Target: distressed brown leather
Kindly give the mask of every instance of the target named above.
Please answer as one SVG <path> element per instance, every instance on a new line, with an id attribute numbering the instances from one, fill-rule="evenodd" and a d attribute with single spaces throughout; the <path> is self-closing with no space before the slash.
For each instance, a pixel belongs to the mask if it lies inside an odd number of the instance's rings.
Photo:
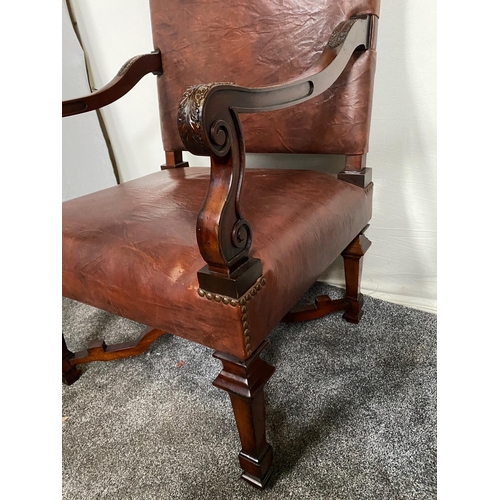
<path id="1" fill-rule="evenodd" d="M 299 76 L 313 64 L 327 42 L 331 33 L 340 22 L 356 15 L 379 14 L 380 0 L 286 0 L 254 0 L 246 3 L 236 0 L 150 0 L 154 45 L 161 50 L 164 71 L 158 82 L 163 145 L 166 151 L 180 151 L 185 149 L 177 130 L 177 112 L 180 99 L 187 87 L 195 84 L 217 82 L 233 82 L 243 86 L 258 87 L 278 84 Z M 369 127 L 375 64 L 375 50 L 355 55 L 339 80 L 327 91 L 315 99 L 290 108 L 274 112 L 240 116 L 243 128 L 247 152 L 285 152 L 308 153 L 362 154 L 368 150 Z"/>
<path id="2" fill-rule="evenodd" d="M 205 264 L 199 253 L 195 231 L 197 215 L 208 185 L 209 169 L 201 167 L 167 170 L 63 203 L 63 295 L 149 326 L 155 327 L 243 359 L 249 357 L 245 350 L 241 307 L 210 300 L 198 294 L 197 272 Z M 332 174 L 298 170 L 248 170 L 245 175 L 241 211 L 253 228 L 253 243 L 250 255 L 261 259 L 266 283 L 247 303 L 247 320 L 252 349 L 256 348 L 273 328 L 328 266 L 365 226 L 371 217 L 372 188 L 363 189 L 339 180 Z"/>

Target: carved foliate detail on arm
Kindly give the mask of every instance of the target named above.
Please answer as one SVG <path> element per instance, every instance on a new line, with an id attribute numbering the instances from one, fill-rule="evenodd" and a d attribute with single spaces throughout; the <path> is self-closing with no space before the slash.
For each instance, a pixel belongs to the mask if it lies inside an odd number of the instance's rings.
<path id="1" fill-rule="evenodd" d="M 204 133 L 202 123 L 202 109 L 208 94 L 215 87 L 222 85 L 234 85 L 233 83 L 227 82 L 216 82 L 209 84 L 200 84 L 189 87 L 184 93 L 181 99 L 178 110 L 178 127 L 181 138 L 188 150 L 197 155 L 209 155 L 212 148 L 207 149 L 204 139 Z"/>
<path id="2" fill-rule="evenodd" d="M 135 61 L 139 60 L 142 56 L 143 55 L 138 55 L 136 56 L 131 58 L 122 65 L 117 74 L 117 76 L 121 76 L 122 75 L 133 65 Z"/>
<path id="3" fill-rule="evenodd" d="M 352 27 L 356 21 L 356 19 L 351 19 L 341 23 L 335 28 L 330 37 L 328 42 L 328 46 L 330 49 L 334 49 L 344 43 Z"/>

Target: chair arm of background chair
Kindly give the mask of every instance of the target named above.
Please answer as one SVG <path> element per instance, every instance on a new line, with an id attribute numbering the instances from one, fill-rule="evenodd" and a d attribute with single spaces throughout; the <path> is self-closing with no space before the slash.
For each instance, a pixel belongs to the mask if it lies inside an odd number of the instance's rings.
<path id="1" fill-rule="evenodd" d="M 156 49 L 153 53 L 136 56 L 130 59 L 122 66 L 113 80 L 97 91 L 84 97 L 63 101 L 62 106 L 62 117 L 69 116 L 94 110 L 106 106 L 119 99 L 133 88 L 145 74 L 151 73 L 158 75 L 162 75 L 162 64 L 160 51 Z"/>
<path id="2" fill-rule="evenodd" d="M 197 222 L 197 240 L 201 255 L 208 264 L 208 272 L 216 276 L 230 277 L 239 268 L 247 262 L 251 241 L 251 228 L 239 212 L 239 197 L 243 181 L 245 148 L 238 114 L 270 111 L 292 106 L 313 98 L 326 90 L 338 79 L 355 51 L 369 49 L 372 37 L 373 21 L 371 15 L 347 20 L 337 26 L 317 61 L 305 74 L 284 84 L 262 88 L 244 88 L 231 83 L 215 83 L 198 85 L 188 88 L 181 99 L 178 112 L 178 129 L 184 145 L 193 155 L 211 155 L 211 177 L 206 198 L 200 210 Z"/>

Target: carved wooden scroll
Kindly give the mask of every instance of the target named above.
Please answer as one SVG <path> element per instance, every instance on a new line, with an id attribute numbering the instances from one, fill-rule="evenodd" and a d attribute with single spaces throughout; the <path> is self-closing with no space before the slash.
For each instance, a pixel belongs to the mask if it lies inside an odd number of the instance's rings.
<path id="1" fill-rule="evenodd" d="M 197 238 L 201 254 L 212 272 L 228 275 L 242 264 L 247 258 L 251 242 L 250 226 L 241 215 L 239 207 L 239 198 L 244 169 L 244 144 L 238 116 L 231 108 L 222 104 L 218 97 L 224 97 L 224 91 L 234 87 L 229 83 L 214 83 L 207 85 L 200 85 L 189 88 L 182 97 L 178 115 L 180 135 L 188 150 L 194 154 L 211 156 L 211 174 L 210 187 L 198 218 L 197 229 Z M 208 103 L 207 99 L 212 89 L 218 89 L 211 99 Z"/>
<path id="2" fill-rule="evenodd" d="M 216 280 L 231 280 L 235 273 L 241 274 L 242 266 L 248 265 L 251 242 L 251 229 L 240 210 L 239 201 L 244 172 L 245 147 L 238 114 L 276 110 L 294 105 L 315 97 L 329 88 L 341 74 L 348 63 L 354 51 L 369 48 L 372 25 L 372 15 L 341 22 L 334 31 L 315 65 L 299 78 L 282 85 L 260 88 L 244 88 L 231 83 L 216 83 L 197 85 L 188 88 L 181 99 L 178 114 L 178 129 L 184 144 L 191 153 L 198 155 L 211 155 L 211 176 L 208 191 L 197 220 L 197 239 L 201 255 L 207 263 L 206 272 L 214 279 L 204 282 L 202 289 L 225 293 L 214 288 Z M 237 296 L 241 292 L 233 291 L 232 295 Z"/>

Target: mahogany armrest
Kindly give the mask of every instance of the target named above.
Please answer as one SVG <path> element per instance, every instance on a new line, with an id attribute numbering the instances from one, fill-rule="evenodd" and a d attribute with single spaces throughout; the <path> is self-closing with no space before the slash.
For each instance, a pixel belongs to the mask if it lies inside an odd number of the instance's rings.
<path id="1" fill-rule="evenodd" d="M 350 19 L 339 24 L 332 33 L 323 51 L 314 65 L 302 75 L 284 84 L 260 88 L 252 88 L 242 87 L 230 82 L 218 82 L 191 86 L 185 92 L 181 100 L 178 113 L 178 129 L 185 146 L 191 153 L 200 155 L 213 154 L 221 156 L 227 153 L 226 148 L 221 146 L 222 136 L 218 136 L 212 128 L 215 124 L 215 119 L 230 118 L 227 110 L 238 113 L 251 113 L 271 111 L 292 106 L 313 98 L 327 90 L 339 77 L 347 65 L 353 53 L 357 50 L 365 50 L 369 48 L 372 34 L 372 15 Z"/>
<path id="2" fill-rule="evenodd" d="M 251 229 L 240 213 L 239 200 L 244 171 L 245 149 L 238 114 L 270 111 L 292 106 L 313 98 L 325 91 L 338 79 L 356 50 L 365 50 L 371 47 L 373 24 L 373 15 L 348 19 L 337 26 L 316 63 L 301 76 L 284 84 L 262 88 L 248 88 L 229 83 L 216 83 L 197 85 L 188 88 L 181 99 L 178 114 L 178 129 L 184 145 L 193 154 L 211 156 L 211 178 L 206 197 L 198 215 L 197 226 L 197 239 L 200 252 L 208 266 L 203 272 L 215 279 L 230 279 L 248 265 L 251 240 Z"/>
<path id="3" fill-rule="evenodd" d="M 69 116 L 94 110 L 106 106 L 119 99 L 133 88 L 145 74 L 151 73 L 158 75 L 162 75 L 162 64 L 160 51 L 156 50 L 149 54 L 139 55 L 128 60 L 120 69 L 115 77 L 108 84 L 97 91 L 84 97 L 63 101 L 62 106 L 62 117 Z"/>

